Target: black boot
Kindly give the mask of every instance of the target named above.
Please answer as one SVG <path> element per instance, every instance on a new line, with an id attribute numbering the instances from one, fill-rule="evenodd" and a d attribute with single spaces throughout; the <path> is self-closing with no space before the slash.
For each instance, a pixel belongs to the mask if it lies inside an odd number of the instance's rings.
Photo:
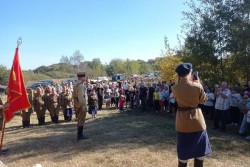
<path id="1" fill-rule="evenodd" d="M 72 116 L 69 116 L 69 117 L 68 121 L 72 121 Z"/>
<path id="2" fill-rule="evenodd" d="M 196 158 L 194 160 L 194 167 L 203 167 L 203 160 L 200 160 Z"/>
<path id="3" fill-rule="evenodd" d="M 45 117 L 41 117 L 41 125 L 45 125 Z"/>
<path id="4" fill-rule="evenodd" d="M 26 121 L 22 121 L 22 127 L 25 128 L 26 126 Z"/>
<path id="5" fill-rule="evenodd" d="M 55 116 L 54 118 L 55 124 L 58 124 L 59 123 L 58 118 L 58 116 Z"/>
<path id="6" fill-rule="evenodd" d="M 187 163 L 185 163 L 178 161 L 178 167 L 187 167 Z"/>
<path id="7" fill-rule="evenodd" d="M 67 121 L 69 120 L 68 111 L 66 109 L 64 112 L 64 120 Z"/>
<path id="8" fill-rule="evenodd" d="M 42 125 L 42 120 L 41 119 L 43 118 L 38 118 L 38 125 Z"/>
<path id="9" fill-rule="evenodd" d="M 28 127 L 29 129 L 30 124 L 30 120 L 29 120 L 27 121 L 26 122 L 26 127 Z"/>
<path id="10" fill-rule="evenodd" d="M 85 139 L 89 139 L 87 137 L 83 135 L 83 126 L 79 126 L 78 128 L 77 139 L 80 140 Z"/>
<path id="11" fill-rule="evenodd" d="M 55 118 L 51 117 L 51 124 L 54 124 L 54 119 Z"/>

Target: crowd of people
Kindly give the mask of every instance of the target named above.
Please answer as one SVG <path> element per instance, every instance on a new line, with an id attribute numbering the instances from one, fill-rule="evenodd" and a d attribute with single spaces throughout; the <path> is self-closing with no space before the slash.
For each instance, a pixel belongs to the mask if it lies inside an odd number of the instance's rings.
<path id="1" fill-rule="evenodd" d="M 171 81 L 168 83 L 165 82 L 149 83 L 140 82 L 140 83 L 124 81 L 112 82 L 100 82 L 95 84 L 85 81 L 84 84 L 87 89 L 88 101 L 88 111 L 92 116 L 92 118 L 96 118 L 97 112 L 102 110 L 103 108 L 107 110 L 116 109 L 121 112 L 127 109 L 132 109 L 137 108 L 139 112 L 148 112 L 157 114 L 166 113 L 174 115 L 178 109 L 178 105 L 176 99 L 173 95 L 171 88 L 175 83 Z M 249 118 L 250 98 L 250 80 L 247 85 L 241 88 L 238 84 L 230 85 L 223 81 L 220 85 L 217 84 L 212 87 L 207 84 L 203 83 L 203 87 L 209 100 L 199 106 L 202 110 L 204 117 L 214 121 L 214 129 L 219 129 L 224 132 L 227 130 L 226 128 L 228 124 L 239 126 L 239 135 L 246 136 L 246 140 L 250 140 L 249 124 L 250 124 Z M 23 128 L 30 126 L 30 116 L 33 111 L 36 113 L 39 126 L 45 124 L 45 113 L 49 111 L 51 123 L 56 124 L 59 122 L 59 113 L 62 112 L 64 117 L 64 121 L 71 121 L 74 113 L 73 87 L 74 83 L 70 82 L 68 83 L 54 85 L 56 86 L 39 87 L 35 90 L 27 89 L 27 94 L 32 107 L 28 109 L 21 111 L 22 121 Z"/>
<path id="2" fill-rule="evenodd" d="M 122 112 L 126 109 L 131 109 L 138 108 L 142 112 L 149 112 L 154 113 L 167 112 L 170 102 L 170 112 L 176 112 L 176 105 L 172 105 L 171 102 L 173 101 L 169 95 L 169 87 L 166 83 L 148 84 L 146 85 L 143 83 L 138 84 L 134 83 L 130 83 L 126 81 L 122 82 L 117 82 L 99 82 L 95 84 L 90 84 L 90 82 L 84 82 L 86 89 L 88 97 L 88 113 L 92 115 L 92 118 L 96 118 L 97 111 L 105 110 L 118 109 L 118 111 Z M 47 111 L 50 115 L 51 123 L 55 124 L 59 123 L 59 113 L 62 112 L 64 117 L 64 121 L 71 121 L 73 116 L 75 107 L 74 104 L 73 89 L 74 85 L 73 81 L 68 83 L 58 84 L 54 86 L 41 87 L 43 86 L 38 87 L 34 90 L 30 89 L 27 89 L 27 95 L 29 100 L 31 104 L 31 108 L 21 111 L 22 120 L 22 124 L 24 128 L 30 126 L 30 116 L 33 111 L 37 114 L 38 125 L 44 125 L 46 121 L 45 120 L 45 115 Z M 174 83 L 170 84 L 173 85 Z M 77 120 L 77 114 L 76 117 Z"/>

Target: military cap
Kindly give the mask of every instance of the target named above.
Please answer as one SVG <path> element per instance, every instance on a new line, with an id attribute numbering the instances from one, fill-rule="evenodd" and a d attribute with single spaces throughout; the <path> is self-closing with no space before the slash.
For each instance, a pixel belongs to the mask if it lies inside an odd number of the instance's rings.
<path id="1" fill-rule="evenodd" d="M 77 77 L 85 77 L 85 72 L 78 72 L 77 75 Z"/>
<path id="2" fill-rule="evenodd" d="M 191 72 L 192 68 L 192 64 L 190 63 L 183 63 L 179 65 L 178 66 L 175 71 L 176 71 L 176 73 L 180 76 L 184 76 Z"/>

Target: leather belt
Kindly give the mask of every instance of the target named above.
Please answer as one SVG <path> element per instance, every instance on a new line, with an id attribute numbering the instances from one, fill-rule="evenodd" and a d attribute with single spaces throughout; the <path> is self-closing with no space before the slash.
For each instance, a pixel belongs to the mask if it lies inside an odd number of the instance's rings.
<path id="1" fill-rule="evenodd" d="M 178 107 L 178 111 L 189 111 L 195 109 L 199 108 L 198 107 L 198 106 L 194 107 Z"/>

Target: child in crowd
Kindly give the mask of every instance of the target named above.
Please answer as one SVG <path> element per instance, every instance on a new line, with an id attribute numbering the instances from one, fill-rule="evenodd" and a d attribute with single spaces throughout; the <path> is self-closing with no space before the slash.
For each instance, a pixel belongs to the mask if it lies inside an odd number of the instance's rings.
<path id="1" fill-rule="evenodd" d="M 164 88 L 162 86 L 160 89 L 159 95 L 159 99 L 160 111 L 162 114 L 165 110 L 165 103 L 164 105 L 165 99 L 165 93 L 166 93 Z"/>
<path id="2" fill-rule="evenodd" d="M 119 101 L 119 108 L 120 112 L 123 112 L 124 110 L 124 104 L 126 100 L 126 99 L 125 95 L 121 95 Z"/>
<path id="3" fill-rule="evenodd" d="M 113 94 L 115 94 L 113 90 L 111 94 L 110 93 L 111 101 L 111 105 L 110 103 L 111 108 L 115 107 L 116 103 L 115 95 Z"/>
<path id="4" fill-rule="evenodd" d="M 175 97 L 174 98 L 173 93 L 171 93 L 170 96 L 170 101 L 169 99 L 170 103 L 170 106 L 169 113 L 176 114 L 177 110 L 177 103 Z"/>
<path id="5" fill-rule="evenodd" d="M 93 91 L 89 93 L 88 101 L 89 109 L 89 114 L 92 114 L 92 118 L 96 118 L 97 111 L 98 99 L 97 95 L 96 95 L 95 91 Z"/>
<path id="6" fill-rule="evenodd" d="M 153 94 L 154 104 L 154 108 L 156 113 L 159 113 L 160 109 L 159 96 L 159 88 L 156 88 L 154 93 Z"/>
<path id="7" fill-rule="evenodd" d="M 106 109 L 109 110 L 110 109 L 111 99 L 111 95 L 110 97 L 109 93 L 105 93 L 104 97 L 104 101 L 106 105 Z"/>

